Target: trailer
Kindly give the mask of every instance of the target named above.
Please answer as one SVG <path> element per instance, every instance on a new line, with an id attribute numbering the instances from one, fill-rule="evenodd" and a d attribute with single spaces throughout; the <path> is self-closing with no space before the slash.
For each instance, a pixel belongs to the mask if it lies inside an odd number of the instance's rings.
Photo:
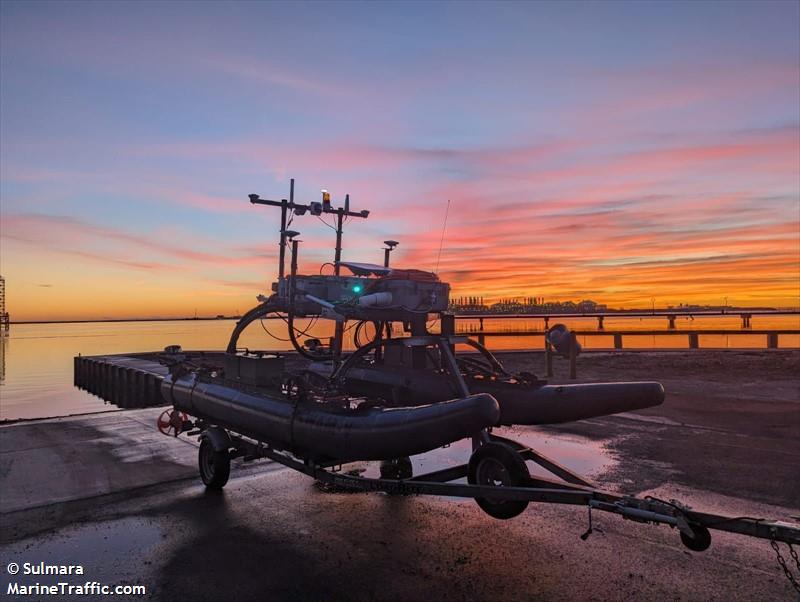
<path id="1" fill-rule="evenodd" d="M 370 211 L 352 211 L 348 195 L 342 207 L 334 208 L 326 191 L 321 203 L 295 203 L 292 180 L 289 199 L 269 200 L 250 194 L 250 203 L 281 208 L 278 275 L 269 295 L 258 295 L 259 304 L 244 314 L 233 329 L 225 352 L 186 352 L 177 344 L 162 352 L 126 357 L 75 358 L 75 384 L 123 407 L 169 404 L 156 425 L 163 434 L 199 436 L 198 468 L 205 487 L 221 490 L 229 479 L 232 459 L 269 459 L 336 489 L 404 495 L 430 495 L 472 498 L 486 514 L 497 519 L 513 519 L 533 502 L 587 507 L 588 525 L 582 539 L 590 537 L 594 512 L 612 513 L 634 522 L 666 525 L 677 530 L 682 544 L 696 553 L 710 548 L 712 529 L 769 540 L 788 579 L 799 587 L 778 545 L 785 544 L 793 561 L 799 562 L 793 545 L 800 545 L 800 525 L 762 518 L 725 516 L 697 511 L 678 501 L 608 492 L 531 447 L 493 432 L 501 426 L 561 423 L 657 406 L 666 399 L 662 384 L 650 381 L 552 385 L 528 372 L 511 373 L 482 343 L 456 332 L 454 315 L 448 311 L 450 286 L 431 271 L 390 267 L 390 255 L 399 242 L 386 240 L 383 265 L 341 260 L 343 225 L 350 218 L 367 218 Z M 333 216 L 336 244 L 331 274 L 299 274 L 299 232 L 289 229 L 295 216 Z M 304 365 L 291 367 L 283 353 L 240 348 L 239 337 L 248 326 L 273 315 L 285 323 L 289 340 Z M 410 458 L 466 439 L 472 441 L 468 462 L 414 476 Z M 546 333 L 547 351 L 574 360 L 581 348 L 566 326 L 555 324 Z M 302 318 L 330 320 L 335 333 L 326 343 L 295 324 Z M 380 477 L 370 477 L 345 469 L 349 463 L 381 461 Z M 345 334 L 352 327 L 355 351 L 345 349 Z M 536 463 L 548 476 L 532 476 L 527 463 Z M 290 249 L 290 273 L 285 270 L 286 248 Z M 438 324 L 438 332 L 428 326 L 432 316 Z M 374 334 L 361 341 L 370 324 Z"/>
<path id="2" fill-rule="evenodd" d="M 749 517 L 734 517 L 698 511 L 675 500 L 663 500 L 650 496 L 642 498 L 605 491 L 597 487 L 589 480 L 542 453 L 516 441 L 490 433 L 486 442 L 476 447 L 467 463 L 419 475 L 410 475 L 408 466 L 382 465 L 380 479 L 347 473 L 345 464 L 319 463 L 272 447 L 269 442 L 251 438 L 174 410 L 166 410 L 160 424 L 169 424 L 169 434 L 176 436 L 184 432 L 189 436 L 198 436 L 200 443 L 198 458 L 199 474 L 204 484 L 211 489 L 222 489 L 228 481 L 232 459 L 241 458 L 246 462 L 268 459 L 304 474 L 330 487 L 347 491 L 376 492 L 398 495 L 431 495 L 474 499 L 484 512 L 495 519 L 508 519 L 520 515 L 531 502 L 587 507 L 589 527 L 581 537 L 585 541 L 593 532 L 592 511 L 615 514 L 634 522 L 667 525 L 678 530 L 680 541 L 690 550 L 700 552 L 710 548 L 712 530 L 721 531 L 765 539 L 774 544 L 800 545 L 800 524 Z M 551 477 L 530 476 L 526 463 L 532 461 L 549 473 Z M 468 483 L 456 483 L 466 477 Z"/>

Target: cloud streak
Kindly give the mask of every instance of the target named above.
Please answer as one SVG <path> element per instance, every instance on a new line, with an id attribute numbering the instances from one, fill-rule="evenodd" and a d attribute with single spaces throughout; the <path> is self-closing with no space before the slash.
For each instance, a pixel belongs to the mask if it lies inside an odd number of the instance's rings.
<path id="1" fill-rule="evenodd" d="M 199 267 L 212 265 L 231 266 L 248 266 L 263 261 L 261 257 L 206 252 L 165 242 L 157 237 L 131 233 L 126 230 L 93 224 L 68 216 L 33 214 L 14 214 L 4 216 L 2 234 L 4 238 L 34 245 L 39 249 L 46 249 L 92 260 L 144 270 L 170 270 L 190 266 Z M 133 258 L 143 256 L 162 256 L 167 261 L 147 261 Z M 91 251 L 100 247 L 101 251 Z"/>

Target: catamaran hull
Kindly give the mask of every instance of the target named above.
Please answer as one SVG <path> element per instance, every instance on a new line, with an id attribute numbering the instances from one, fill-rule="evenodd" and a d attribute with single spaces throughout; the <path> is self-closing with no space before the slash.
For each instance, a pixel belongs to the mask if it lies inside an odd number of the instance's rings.
<path id="1" fill-rule="evenodd" d="M 622 382 L 563 385 L 545 385 L 530 391 L 515 391 L 505 390 L 496 392 L 501 411 L 500 424 L 537 425 L 562 423 L 642 409 L 659 405 L 664 402 L 664 390 L 662 384 L 655 382 Z"/>
<path id="2" fill-rule="evenodd" d="M 497 399 L 500 409 L 497 425 L 537 425 L 562 423 L 642 409 L 659 405 L 664 401 L 665 395 L 663 387 L 659 382 L 633 382 L 551 385 L 512 383 L 497 380 L 481 379 L 467 379 L 467 386 L 472 394 L 486 393 Z M 388 390 L 397 403 L 433 403 L 440 400 L 451 398 L 454 394 L 449 380 L 439 373 L 430 371 L 402 369 L 384 370 L 368 367 L 357 366 L 348 371 L 345 384 L 347 390 L 353 394 L 364 394 L 386 396 Z M 325 367 L 320 365 L 320 374 Z"/>
<path id="3" fill-rule="evenodd" d="M 162 395 L 178 410 L 266 443 L 278 449 L 286 449 L 303 457 L 318 460 L 335 460 L 343 462 L 358 460 L 386 460 L 423 453 L 463 438 L 475 435 L 482 429 L 496 424 L 500 413 L 498 403 L 490 394 L 480 394 L 421 406 L 356 410 L 330 410 L 323 404 L 312 402 L 295 403 L 283 397 L 249 393 L 236 388 L 200 380 L 192 373 L 175 379 L 167 375 L 162 384 Z"/>

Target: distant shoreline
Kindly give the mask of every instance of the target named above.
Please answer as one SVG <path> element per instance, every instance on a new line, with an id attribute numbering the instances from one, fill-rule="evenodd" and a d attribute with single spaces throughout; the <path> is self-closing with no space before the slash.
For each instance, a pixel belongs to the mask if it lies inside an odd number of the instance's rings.
<path id="1" fill-rule="evenodd" d="M 83 319 L 61 320 L 40 320 L 10 321 L 11 325 L 53 324 L 108 323 L 141 322 L 158 322 L 181 321 L 215 321 L 238 320 L 241 316 L 225 316 L 221 317 L 186 317 L 164 318 L 128 318 L 106 319 Z"/>

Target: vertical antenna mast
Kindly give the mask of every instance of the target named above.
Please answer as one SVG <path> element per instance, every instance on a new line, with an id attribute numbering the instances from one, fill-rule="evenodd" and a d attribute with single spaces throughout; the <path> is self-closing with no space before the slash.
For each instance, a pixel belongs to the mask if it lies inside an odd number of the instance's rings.
<path id="1" fill-rule="evenodd" d="M 336 216 L 336 242 L 334 262 L 334 272 L 337 277 L 340 273 L 340 266 L 342 246 L 343 222 L 344 215 L 349 211 L 349 194 L 346 194 L 344 209 L 340 208 L 335 210 Z"/>
<path id="2" fill-rule="evenodd" d="M 285 233 L 286 229 L 287 213 L 287 208 L 293 204 L 294 196 L 294 181 L 293 177 L 290 181 L 290 197 L 288 203 L 285 198 L 281 200 L 281 225 L 279 251 L 279 272 L 278 276 L 279 282 L 283 280 L 285 273 L 285 257 L 286 237 Z"/>

